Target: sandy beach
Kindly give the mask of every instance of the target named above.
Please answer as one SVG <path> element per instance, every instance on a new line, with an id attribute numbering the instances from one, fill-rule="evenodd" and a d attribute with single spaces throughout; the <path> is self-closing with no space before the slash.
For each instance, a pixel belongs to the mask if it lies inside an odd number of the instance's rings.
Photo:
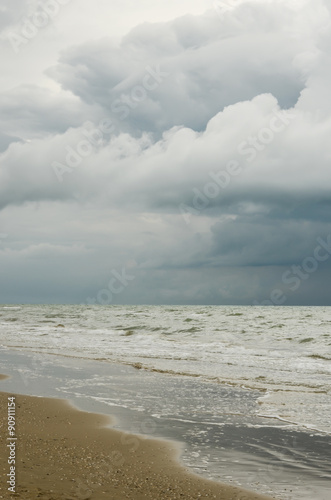
<path id="1" fill-rule="evenodd" d="M 25 396 L 1 393 L 1 460 L 2 485 L 0 498 L 21 498 L 27 500 L 113 499 L 120 500 L 128 498 L 134 500 L 151 499 L 195 500 L 202 498 L 229 500 L 267 500 L 268 497 L 207 480 L 193 475 L 178 463 L 179 449 L 167 442 L 130 435 L 105 427 L 111 425 L 110 419 L 106 416 L 79 411 L 63 400 Z M 9 468 L 8 461 L 9 449 L 6 445 L 8 441 L 8 398 L 15 396 L 16 444 L 16 482 L 15 493 L 8 492 L 6 484 Z"/>

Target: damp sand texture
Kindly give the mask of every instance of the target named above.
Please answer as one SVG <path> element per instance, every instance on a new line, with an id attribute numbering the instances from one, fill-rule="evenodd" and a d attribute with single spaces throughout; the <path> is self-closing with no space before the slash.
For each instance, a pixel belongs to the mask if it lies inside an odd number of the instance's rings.
<path id="1" fill-rule="evenodd" d="M 221 500 L 267 500 L 268 497 L 204 479 L 194 475 L 178 463 L 179 451 L 175 444 L 126 434 L 109 428 L 110 420 L 107 416 L 79 411 L 63 400 L 16 395 L 16 434 L 17 438 L 16 459 L 16 493 L 12 494 L 7 489 L 7 474 L 9 473 L 7 439 L 8 416 L 7 411 L 8 398 L 13 394 L 0 393 L 1 425 L 1 471 L 2 479 L 0 498 L 6 499 L 19 498 L 26 500 L 88 500 L 109 499 L 156 500 L 162 499 L 181 500 L 216 499 Z"/>

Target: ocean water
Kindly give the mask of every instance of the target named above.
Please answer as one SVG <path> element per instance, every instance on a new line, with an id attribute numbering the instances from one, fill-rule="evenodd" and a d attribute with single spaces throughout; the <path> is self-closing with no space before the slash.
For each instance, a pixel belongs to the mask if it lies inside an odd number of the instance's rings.
<path id="1" fill-rule="evenodd" d="M 182 375 L 197 376 L 206 380 L 260 391 L 259 412 L 261 416 L 270 417 L 294 427 L 322 433 L 331 433 L 330 407 L 331 379 L 331 307 L 304 307 L 154 306 L 107 306 L 37 305 L 7 306 L 0 306 L 0 346 L 66 356 L 119 362 L 150 370 Z"/>
<path id="2" fill-rule="evenodd" d="M 118 427 L 131 432 L 178 440 L 184 443 L 182 461 L 194 471 L 207 477 L 241 486 L 285 500 L 328 500 L 331 492 L 331 402 L 330 398 L 331 352 L 331 307 L 131 306 L 1 305 L 0 310 L 0 351 L 1 371 L 12 375 L 12 379 L 1 383 L 6 391 L 68 398 L 83 409 L 108 413 L 118 418 Z"/>

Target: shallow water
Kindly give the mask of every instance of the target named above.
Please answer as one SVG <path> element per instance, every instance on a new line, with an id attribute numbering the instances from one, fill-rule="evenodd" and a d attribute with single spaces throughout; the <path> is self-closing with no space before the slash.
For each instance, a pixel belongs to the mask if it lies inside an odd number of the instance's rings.
<path id="1" fill-rule="evenodd" d="M 2 348 L 0 352 L 1 371 L 13 377 L 0 383 L 4 391 L 38 395 L 68 398 L 81 409 L 113 415 L 117 418 L 117 427 L 135 433 L 181 441 L 183 450 L 182 462 L 194 471 L 207 477 L 271 495 L 284 500 L 308 499 L 327 500 L 330 496 L 331 437 L 314 432 L 303 431 L 277 418 L 262 417 L 259 410 L 261 391 L 240 388 L 208 381 L 198 377 L 153 373 L 123 365 L 36 353 L 20 353 Z"/>

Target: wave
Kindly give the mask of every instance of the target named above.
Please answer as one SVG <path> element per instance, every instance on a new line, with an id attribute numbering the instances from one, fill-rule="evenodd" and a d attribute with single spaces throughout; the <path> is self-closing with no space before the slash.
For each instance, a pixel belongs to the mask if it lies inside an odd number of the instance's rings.
<path id="1" fill-rule="evenodd" d="M 319 359 L 329 361 L 331 361 L 331 357 L 327 357 L 319 354 L 311 354 L 307 356 L 307 357 L 315 359 Z"/>

